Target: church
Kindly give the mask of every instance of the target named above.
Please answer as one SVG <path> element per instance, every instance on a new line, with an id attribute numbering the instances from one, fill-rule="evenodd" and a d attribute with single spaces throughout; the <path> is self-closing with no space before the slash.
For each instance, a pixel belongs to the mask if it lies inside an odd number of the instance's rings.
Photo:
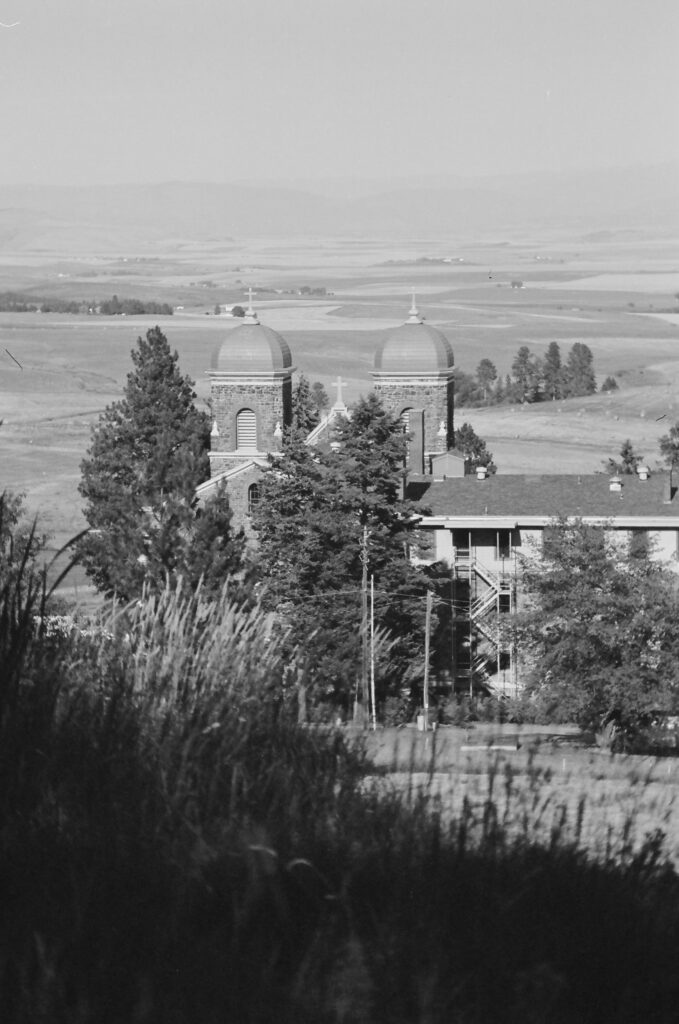
<path id="1" fill-rule="evenodd" d="M 489 475 L 481 466 L 475 473 L 454 446 L 454 354 L 445 334 L 424 322 L 413 300 L 407 320 L 377 344 L 369 388 L 378 394 L 385 408 L 401 419 L 409 436 L 406 475 L 408 494 L 423 506 L 420 528 L 431 535 L 431 559 L 449 567 L 451 615 L 455 608 L 453 638 L 438 666 L 440 683 L 471 693 L 477 689 L 514 694 L 521 685 L 521 652 L 513 648 L 502 618 L 521 606 L 520 555 L 539 550 L 552 521 L 558 516 L 577 517 L 588 523 L 604 524 L 622 544 L 644 539 L 657 558 L 670 565 L 679 565 L 679 500 L 671 472 L 652 472 L 641 465 L 633 475 L 609 477 L 605 474 Z M 224 483 L 236 522 L 248 532 L 249 516 L 259 497 L 259 481 L 271 455 L 281 451 L 284 429 L 292 423 L 292 376 L 296 369 L 289 346 L 281 335 L 260 322 L 250 302 L 242 324 L 228 332 L 214 354 L 209 372 L 213 417 L 209 457 L 211 476 L 198 490 L 199 500 Z M 339 386 L 337 400 L 327 417 L 307 437 L 311 445 L 325 435 L 334 417 L 347 413 Z"/>

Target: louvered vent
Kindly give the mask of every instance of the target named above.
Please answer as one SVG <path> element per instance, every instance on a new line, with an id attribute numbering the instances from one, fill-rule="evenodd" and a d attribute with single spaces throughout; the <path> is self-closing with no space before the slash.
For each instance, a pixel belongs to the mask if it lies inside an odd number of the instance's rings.
<path id="1" fill-rule="evenodd" d="M 238 413 L 236 423 L 236 439 L 237 449 L 244 449 L 257 450 L 257 425 L 255 413 L 249 409 L 243 409 Z"/>

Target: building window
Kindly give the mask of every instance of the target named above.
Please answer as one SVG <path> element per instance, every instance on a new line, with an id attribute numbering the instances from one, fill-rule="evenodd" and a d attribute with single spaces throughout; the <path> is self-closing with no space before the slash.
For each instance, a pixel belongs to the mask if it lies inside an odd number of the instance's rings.
<path id="1" fill-rule="evenodd" d="M 256 416 L 253 410 L 249 409 L 243 409 L 237 414 L 236 421 L 236 448 L 239 450 L 245 449 L 257 451 L 257 425 Z"/>
<path id="2" fill-rule="evenodd" d="M 248 514 L 252 514 L 259 502 L 261 497 L 259 483 L 254 483 L 249 486 L 247 495 L 248 501 Z"/>
<path id="3" fill-rule="evenodd" d="M 496 560 L 501 560 L 511 557 L 511 530 L 497 530 L 496 547 Z"/>

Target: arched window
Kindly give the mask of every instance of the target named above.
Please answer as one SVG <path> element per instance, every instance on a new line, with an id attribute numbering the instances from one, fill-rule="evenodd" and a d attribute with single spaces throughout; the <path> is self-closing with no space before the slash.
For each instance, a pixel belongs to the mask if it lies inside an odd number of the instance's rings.
<path id="1" fill-rule="evenodd" d="M 236 420 L 236 448 L 240 450 L 245 449 L 257 451 L 257 422 L 255 413 L 250 409 L 241 409 L 237 415 Z"/>
<path id="2" fill-rule="evenodd" d="M 260 488 L 258 483 L 254 483 L 249 486 L 247 494 L 248 504 L 248 514 L 251 514 L 259 502 L 260 498 Z"/>

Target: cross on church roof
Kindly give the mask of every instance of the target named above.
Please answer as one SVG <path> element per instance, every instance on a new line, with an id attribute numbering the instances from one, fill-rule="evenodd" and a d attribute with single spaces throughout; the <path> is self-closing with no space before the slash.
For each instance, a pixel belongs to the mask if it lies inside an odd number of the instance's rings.
<path id="1" fill-rule="evenodd" d="M 342 395 L 342 389 L 343 383 L 340 375 L 337 380 L 332 386 L 336 388 L 337 392 L 337 397 L 333 407 L 334 409 L 338 409 L 345 410 L 347 406 L 345 406 Z"/>

